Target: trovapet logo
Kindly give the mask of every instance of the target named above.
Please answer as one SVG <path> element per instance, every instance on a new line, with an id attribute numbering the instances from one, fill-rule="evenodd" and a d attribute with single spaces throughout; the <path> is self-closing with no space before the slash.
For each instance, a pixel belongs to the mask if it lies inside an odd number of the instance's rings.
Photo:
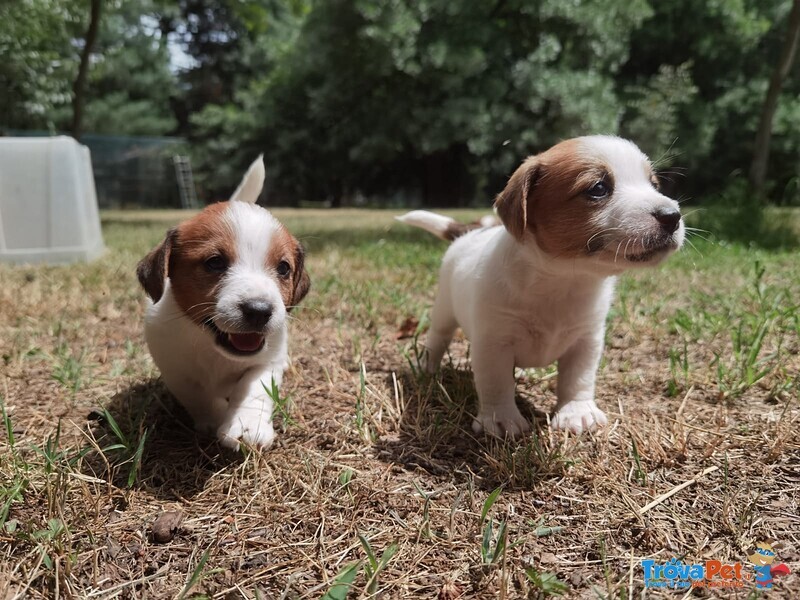
<path id="1" fill-rule="evenodd" d="M 653 560 L 642 560 L 645 588 L 660 588 L 683 589 L 694 587 L 745 587 L 754 579 L 753 574 L 740 563 L 733 563 L 727 564 L 717 560 L 710 560 L 703 563 L 691 563 L 687 564 L 673 557 L 670 561 L 659 563 Z"/>
<path id="2" fill-rule="evenodd" d="M 749 587 L 754 583 L 757 588 L 771 588 L 775 577 L 790 574 L 790 570 L 786 564 L 774 564 L 776 555 L 771 545 L 763 542 L 758 544 L 755 550 L 748 558 L 752 566 L 739 562 L 727 563 L 717 560 L 693 563 L 686 563 L 676 558 L 663 562 L 648 559 L 642 561 L 645 588 L 685 589 L 695 587 L 718 588 L 740 588 Z"/>
<path id="3" fill-rule="evenodd" d="M 756 587 L 761 588 L 771 588 L 775 577 L 780 576 L 787 575 L 791 572 L 787 565 L 782 563 L 778 564 L 773 564 L 775 560 L 776 554 L 771 545 L 767 543 L 759 543 L 756 548 L 755 552 L 747 558 L 754 565 Z"/>

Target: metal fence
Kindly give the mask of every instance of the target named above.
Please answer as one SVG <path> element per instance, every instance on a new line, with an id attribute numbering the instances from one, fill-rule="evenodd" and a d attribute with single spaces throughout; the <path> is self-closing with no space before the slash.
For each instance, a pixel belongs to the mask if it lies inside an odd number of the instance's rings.
<path id="1" fill-rule="evenodd" d="M 90 148 L 99 208 L 167 208 L 194 207 L 197 203 L 191 169 L 183 150 L 185 146 L 182 138 L 168 137 L 143 137 L 84 134 L 79 141 Z M 12 130 L 5 133 L 12 136 L 50 136 L 49 132 Z"/>

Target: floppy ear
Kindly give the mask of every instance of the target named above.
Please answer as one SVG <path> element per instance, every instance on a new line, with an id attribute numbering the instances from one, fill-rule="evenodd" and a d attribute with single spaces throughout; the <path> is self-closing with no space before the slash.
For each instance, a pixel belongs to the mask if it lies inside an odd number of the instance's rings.
<path id="1" fill-rule="evenodd" d="M 170 254 L 177 232 L 177 228 L 173 228 L 168 231 L 164 240 L 138 263 L 137 268 L 137 276 L 140 283 L 154 303 L 159 301 L 163 294 L 166 280 L 168 273 L 168 266 Z"/>
<path id="2" fill-rule="evenodd" d="M 295 258 L 295 268 L 293 276 L 294 280 L 294 286 L 291 305 L 288 309 L 291 310 L 294 306 L 298 305 L 307 294 L 310 288 L 310 278 L 304 266 L 305 256 L 305 251 L 302 245 L 298 243 Z"/>
<path id="3" fill-rule="evenodd" d="M 538 178 L 540 169 L 536 157 L 529 157 L 512 175 L 505 188 L 496 198 L 494 205 L 497 214 L 506 228 L 517 240 L 521 242 L 528 227 L 529 207 L 529 199 Z"/>
<path id="4" fill-rule="evenodd" d="M 229 201 L 242 201 L 255 204 L 263 188 L 265 178 L 265 169 L 263 159 L 263 154 L 260 154 L 255 161 L 251 164 L 236 190 L 235 190 Z"/>

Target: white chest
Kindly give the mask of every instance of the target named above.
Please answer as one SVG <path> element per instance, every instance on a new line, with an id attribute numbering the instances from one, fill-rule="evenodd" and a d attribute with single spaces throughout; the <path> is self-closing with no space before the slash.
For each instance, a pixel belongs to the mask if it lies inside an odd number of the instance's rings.
<path id="1" fill-rule="evenodd" d="M 516 366 L 522 368 L 546 367 L 556 361 L 575 345 L 603 337 L 606 316 L 610 305 L 610 294 L 601 294 L 561 295 L 555 294 L 551 296 L 542 296 L 526 304 L 515 304 L 509 312 L 501 329 L 512 347 Z"/>
<path id="2" fill-rule="evenodd" d="M 556 361 L 563 354 L 581 337 L 580 333 L 556 326 L 548 327 L 529 325 L 518 330 L 519 335 L 514 339 L 513 347 L 515 367 L 526 368 L 545 367 Z"/>

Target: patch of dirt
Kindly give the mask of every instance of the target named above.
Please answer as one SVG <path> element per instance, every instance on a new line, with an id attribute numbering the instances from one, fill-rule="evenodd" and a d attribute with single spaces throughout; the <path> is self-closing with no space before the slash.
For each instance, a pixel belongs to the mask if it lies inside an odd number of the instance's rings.
<path id="1" fill-rule="evenodd" d="M 291 339 L 292 363 L 282 391 L 292 399 L 291 421 L 268 453 L 231 453 L 192 431 L 190 421 L 164 388 L 145 350 L 141 332 L 142 299 L 132 275 L 136 254 L 123 254 L 75 278 L 58 269 L 3 270 L 0 389 L 15 441 L 0 448 L 0 490 L 24 480 L 22 496 L 10 501 L 6 529 L 0 532 L 0 592 L 1 596 L 162 598 L 187 593 L 220 598 L 308 598 L 321 596 L 350 562 L 369 560 L 361 536 L 378 559 L 395 543 L 398 549 L 376 577 L 376 596 L 391 598 L 545 598 L 545 591 L 525 571 L 558 577 L 570 598 L 639 597 L 643 592 L 642 560 L 725 561 L 744 564 L 757 541 L 773 541 L 781 561 L 800 570 L 800 412 L 794 387 L 777 396 L 769 379 L 734 398 L 720 398 L 710 357 L 723 348 L 719 338 L 692 347 L 693 376 L 669 396 L 669 350 L 681 345 L 676 333 L 644 313 L 612 322 L 596 395 L 610 418 L 607 429 L 577 437 L 548 430 L 546 415 L 555 401 L 552 371 L 518 372 L 518 404 L 536 425 L 529 439 L 504 443 L 472 434 L 471 415 L 476 405 L 465 339 L 455 340 L 442 376 L 430 379 L 415 370 L 412 326 L 392 314 L 368 328 L 356 321 L 341 322 L 318 308 L 297 312 Z M 783 577 L 764 598 L 800 597 L 800 575 Z M 363 565 L 355 580 L 352 597 L 369 595 Z M 746 597 L 750 589 L 724 593 L 697 589 L 696 597 Z M 481 522 L 484 503 L 498 486 L 503 489 Z M 648 590 L 647 598 L 677 598 L 675 591 Z M 507 550 L 492 561 L 501 531 Z M 798 373 L 797 357 L 785 361 L 783 371 Z M 679 295 L 670 302 L 685 307 L 691 298 Z M 324 259 L 310 254 L 311 273 Z M 65 528 L 45 534 L 53 519 Z M 155 534 L 166 514 L 175 517 Z"/>

